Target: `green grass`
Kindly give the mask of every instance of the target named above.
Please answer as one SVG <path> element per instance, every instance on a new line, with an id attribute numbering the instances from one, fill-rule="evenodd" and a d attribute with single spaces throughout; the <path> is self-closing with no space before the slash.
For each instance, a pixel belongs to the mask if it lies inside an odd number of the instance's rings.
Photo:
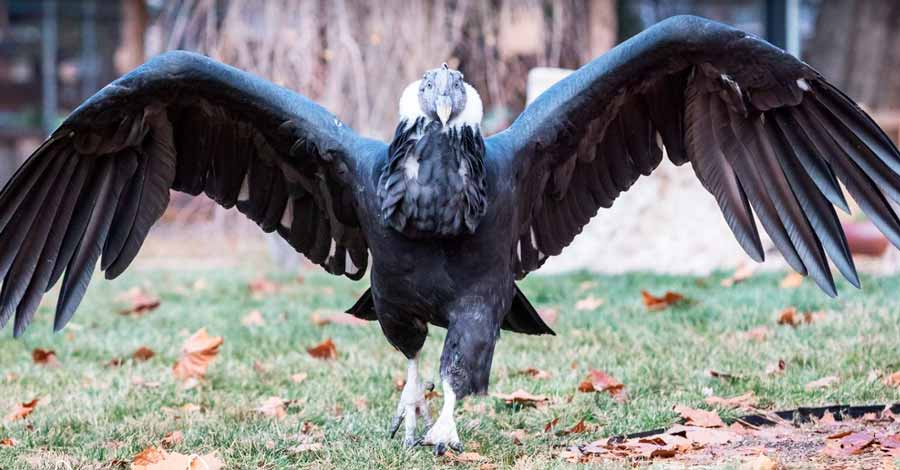
<path id="1" fill-rule="evenodd" d="M 280 294 L 256 299 L 247 292 L 246 283 L 258 273 L 250 269 L 180 272 L 138 269 L 111 283 L 96 280 L 73 322 L 62 334 L 51 334 L 51 302 L 42 307 L 34 324 L 21 340 L 12 340 L 8 328 L 0 344 L 0 415 L 16 404 L 38 396 L 47 398 L 27 420 L 1 424 L 0 436 L 18 439 L 18 446 L 0 449 L 0 468 L 53 468 L 63 458 L 74 468 L 98 468 L 117 459 L 125 461 L 172 430 L 182 430 L 186 439 L 173 450 L 185 453 L 217 451 L 232 468 L 430 468 L 438 464 L 466 468 L 432 456 L 427 450 L 404 451 L 398 439 L 388 440 L 385 432 L 399 394 L 393 384 L 405 370 L 403 357 L 386 343 L 377 326 L 314 325 L 308 319 L 314 309 L 341 309 L 350 305 L 365 286 L 311 273 L 300 284 L 287 275 L 269 275 L 286 286 Z M 880 403 L 900 401 L 900 392 L 868 379 L 871 370 L 900 371 L 900 300 L 900 278 L 864 278 L 862 292 L 842 283 L 840 299 L 831 300 L 808 283 L 795 290 L 778 289 L 779 274 L 759 275 L 730 289 L 718 286 L 723 275 L 704 278 L 635 274 L 619 276 L 574 275 L 530 278 L 521 285 L 536 307 L 558 307 L 557 337 L 530 337 L 504 333 L 495 353 L 491 392 L 510 392 L 519 388 L 551 397 L 551 405 L 543 409 L 509 407 L 491 397 L 470 398 L 457 416 L 463 442 L 501 468 L 569 468 L 554 454 L 569 444 L 673 424 L 673 404 L 703 407 L 704 390 L 725 397 L 753 390 L 765 408 L 782 409 L 803 405 Z M 186 391 L 173 379 L 170 369 L 187 334 L 201 327 L 226 340 L 203 385 Z M 134 285 L 145 286 L 162 298 L 162 307 L 140 318 L 118 316 L 115 295 Z M 631 400 L 621 405 L 605 395 L 575 392 L 590 367 L 604 370 L 625 384 Z M 685 294 L 692 302 L 659 312 L 647 312 L 640 301 L 641 288 L 659 294 L 671 289 Z M 825 320 L 795 328 L 775 325 L 778 310 L 787 306 L 828 312 Z M 304 422 L 315 423 L 324 433 L 324 450 L 295 454 L 288 451 Z M 260 416 L 252 410 L 272 395 L 298 400 L 282 421 Z M 444 331 L 432 328 L 423 356 L 426 377 L 434 377 Z M 595 428 L 590 434 L 563 436 L 542 432 L 545 424 L 556 417 L 562 430 L 583 418 Z M 110 358 L 125 356 L 143 344 L 158 352 L 149 362 L 106 367 Z M 330 337 L 340 352 L 336 362 L 310 358 L 304 349 Z M 36 347 L 56 350 L 62 367 L 48 368 L 33 365 L 29 353 Z M 824 390 L 806 392 L 803 384 L 828 375 L 839 375 L 840 384 Z M 590 293 L 606 300 L 595 312 L 575 311 L 574 302 Z M 265 326 L 245 328 L 239 319 L 252 309 L 262 310 Z M 758 326 L 770 328 L 769 339 L 757 344 L 740 333 Z M 551 380 L 537 380 L 516 372 L 529 366 L 552 372 Z M 782 358 L 789 364 L 784 375 L 764 376 L 765 366 Z M 707 368 L 741 376 L 730 382 L 706 377 Z M 181 414 L 165 410 L 188 404 L 201 405 L 201 412 Z M 506 433 L 523 428 L 529 437 L 519 446 Z M 153 389 L 133 385 L 136 376 L 161 385 Z M 309 377 L 295 385 L 289 376 L 302 371 Z M 208 286 L 196 292 L 191 285 L 201 277 Z M 253 368 L 257 360 L 270 369 L 262 374 Z M 368 406 L 357 407 L 360 397 Z"/>

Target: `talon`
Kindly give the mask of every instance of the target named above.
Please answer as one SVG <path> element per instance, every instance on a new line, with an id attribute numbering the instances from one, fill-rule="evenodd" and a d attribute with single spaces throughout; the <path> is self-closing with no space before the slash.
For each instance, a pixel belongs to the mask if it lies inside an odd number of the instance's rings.
<path id="1" fill-rule="evenodd" d="M 395 415 L 392 420 L 390 426 L 389 433 L 390 431 L 390 438 L 393 439 L 397 432 L 403 420 L 403 415 L 401 414 L 399 415 Z"/>
<path id="2" fill-rule="evenodd" d="M 450 444 L 449 442 L 449 447 L 456 452 L 460 453 L 463 452 L 463 446 L 461 442 L 451 442 Z"/>
<path id="3" fill-rule="evenodd" d="M 435 446 L 434 451 L 434 455 L 437 456 L 442 456 L 444 455 L 446 451 L 446 447 L 444 443 L 437 443 Z"/>

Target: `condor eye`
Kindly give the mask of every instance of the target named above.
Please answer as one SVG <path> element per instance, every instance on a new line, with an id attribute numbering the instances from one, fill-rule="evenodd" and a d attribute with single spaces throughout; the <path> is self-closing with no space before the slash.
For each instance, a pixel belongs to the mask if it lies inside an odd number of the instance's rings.
<path id="1" fill-rule="evenodd" d="M 432 88 L 432 84 L 433 83 L 429 82 L 426 85 L 427 90 Z"/>

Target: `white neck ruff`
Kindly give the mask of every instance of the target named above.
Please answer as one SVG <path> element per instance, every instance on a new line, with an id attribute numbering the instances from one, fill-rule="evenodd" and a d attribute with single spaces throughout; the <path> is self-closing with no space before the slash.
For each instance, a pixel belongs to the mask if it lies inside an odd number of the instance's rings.
<path id="1" fill-rule="evenodd" d="M 467 83 L 464 83 L 466 94 L 466 107 L 448 123 L 448 127 L 459 127 L 465 125 L 472 127 L 479 128 L 483 117 L 483 105 L 479 94 L 476 89 Z M 408 125 L 413 123 L 419 118 L 427 118 L 422 111 L 419 104 L 418 91 L 421 80 L 417 80 L 408 85 L 404 90 L 399 101 L 399 112 L 400 120 L 406 120 Z"/>

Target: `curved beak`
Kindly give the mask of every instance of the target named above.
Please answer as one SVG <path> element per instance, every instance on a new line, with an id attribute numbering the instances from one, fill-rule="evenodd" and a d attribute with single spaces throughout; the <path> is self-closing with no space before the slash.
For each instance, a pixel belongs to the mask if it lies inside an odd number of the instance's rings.
<path id="1" fill-rule="evenodd" d="M 436 113 L 442 124 L 442 125 L 446 125 L 449 118 L 452 113 L 452 101 L 449 96 L 442 95 L 437 97 L 435 104 Z"/>

